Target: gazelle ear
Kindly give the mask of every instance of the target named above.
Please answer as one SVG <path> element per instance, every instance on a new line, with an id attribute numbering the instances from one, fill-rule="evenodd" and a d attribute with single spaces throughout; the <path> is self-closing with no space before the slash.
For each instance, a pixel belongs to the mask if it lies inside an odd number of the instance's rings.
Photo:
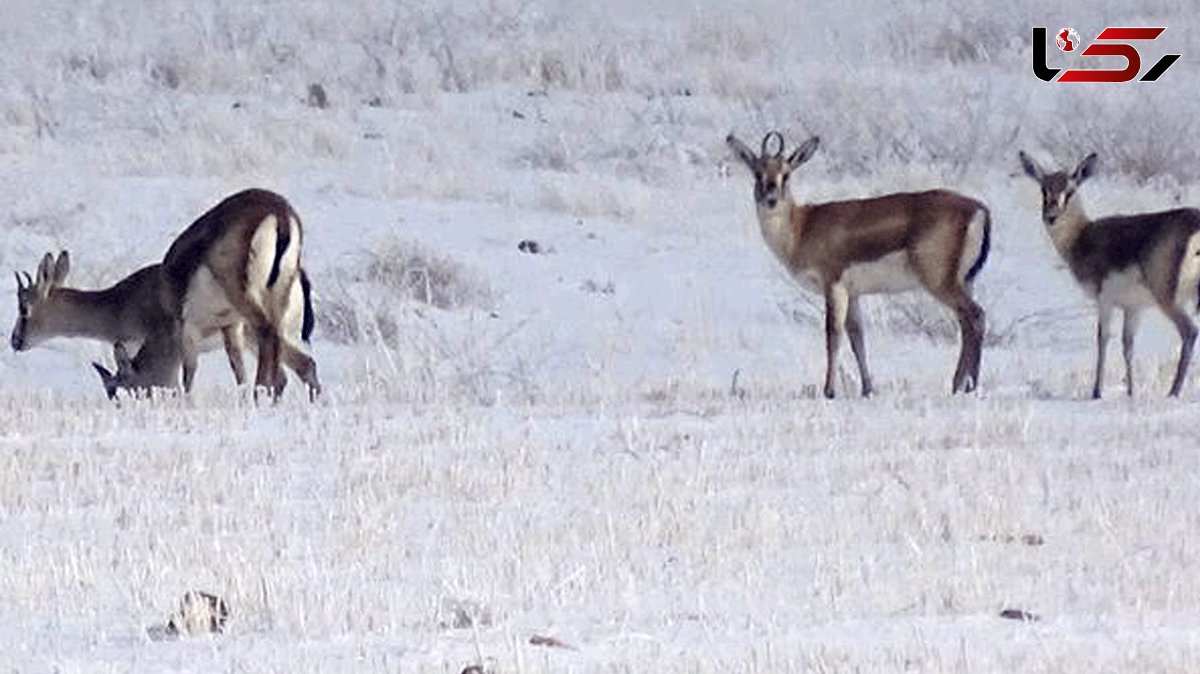
<path id="1" fill-rule="evenodd" d="M 61 251 L 54 265 L 51 279 L 51 283 L 56 287 L 63 284 L 69 272 L 70 266 L 70 261 L 68 251 Z"/>
<path id="2" fill-rule="evenodd" d="M 48 290 L 50 286 L 54 271 L 55 259 L 51 253 L 46 253 L 43 257 L 37 271 L 36 285 L 43 290 Z"/>
<path id="3" fill-rule="evenodd" d="M 1071 177 L 1077 185 L 1093 175 L 1096 163 L 1098 159 L 1097 153 L 1093 152 L 1086 156 L 1077 167 Z"/>
<path id="4" fill-rule="evenodd" d="M 105 389 L 108 398 L 112 400 L 116 398 L 117 390 L 117 377 L 101 364 L 94 362 L 92 364 L 99 376 Z"/>
<path id="5" fill-rule="evenodd" d="M 731 133 L 726 137 L 726 143 L 739 159 L 752 171 L 756 170 L 758 162 L 758 158 L 751 149 Z"/>
<path id="6" fill-rule="evenodd" d="M 788 166 L 793 170 L 809 160 L 810 160 L 820 146 L 820 140 L 818 136 L 813 136 L 806 141 L 799 147 L 788 157 L 787 162 Z"/>
<path id="7" fill-rule="evenodd" d="M 1044 177 L 1044 170 L 1028 155 L 1024 151 L 1020 151 L 1019 156 L 1023 169 L 1027 175 L 1040 183 Z"/>

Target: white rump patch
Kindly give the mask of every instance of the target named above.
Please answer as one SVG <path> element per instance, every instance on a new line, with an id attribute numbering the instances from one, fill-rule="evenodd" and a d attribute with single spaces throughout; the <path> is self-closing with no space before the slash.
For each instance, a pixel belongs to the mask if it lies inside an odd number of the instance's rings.
<path id="1" fill-rule="evenodd" d="M 958 269 L 960 281 L 965 282 L 968 273 L 982 253 L 982 249 L 984 234 L 985 210 L 977 209 L 968 224 L 962 252 L 960 257 Z"/>
<path id="2" fill-rule="evenodd" d="M 297 274 L 289 290 L 287 303 L 285 307 L 281 329 L 281 335 L 294 346 L 302 345 L 302 335 L 304 308 L 303 289 Z"/>
<path id="3" fill-rule="evenodd" d="M 247 295 L 250 300 L 262 309 L 268 317 L 278 317 L 275 307 L 286 306 L 291 288 L 287 285 L 279 282 L 269 289 L 267 285 L 275 259 L 277 240 L 277 218 L 273 215 L 269 215 L 260 223 L 251 239 L 247 262 Z M 300 246 L 300 229 L 296 220 L 289 220 L 289 242 L 280 260 L 279 267 L 279 278 L 284 279 L 293 278 L 297 275 Z"/>
<path id="4" fill-rule="evenodd" d="M 1181 260 L 1175 297 L 1176 303 L 1190 313 L 1196 311 L 1198 287 L 1200 283 L 1200 232 L 1192 235 L 1188 240 L 1183 258 Z"/>
<path id="5" fill-rule="evenodd" d="M 268 215 L 257 227 L 251 239 L 247 259 L 247 294 L 250 300 L 260 307 L 265 306 L 263 300 L 267 282 L 274 263 L 278 221 L 274 215 Z"/>

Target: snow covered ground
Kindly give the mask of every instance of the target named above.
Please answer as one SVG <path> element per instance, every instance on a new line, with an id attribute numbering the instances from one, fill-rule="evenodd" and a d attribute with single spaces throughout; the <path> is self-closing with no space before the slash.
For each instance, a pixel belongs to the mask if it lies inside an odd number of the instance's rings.
<path id="1" fill-rule="evenodd" d="M 1192 672 L 1200 670 L 1198 373 L 1179 400 L 1165 400 L 1177 339 L 1162 318 L 1147 319 L 1139 336 L 1138 398 L 1121 397 L 1119 358 L 1110 357 L 1109 400 L 1090 402 L 1094 316 L 1041 231 L 1038 187 L 1018 171 L 1017 148 L 1061 164 L 1098 150 L 1101 174 L 1083 190 L 1092 214 L 1200 203 L 1194 54 L 1200 54 L 1200 27 L 1182 0 L 1078 6 L 1048 17 L 1035 2 L 930 4 L 731 2 L 389 3 L 10 0 L 0 36 L 0 269 L 32 271 L 44 251 L 71 250 L 73 284 L 98 288 L 156 259 L 191 219 L 230 192 L 255 184 L 285 193 L 303 217 L 319 322 L 313 346 L 327 394 L 310 406 L 293 386 L 279 406 L 254 406 L 217 352 L 204 357 L 194 396 L 110 405 L 89 363 L 110 358 L 108 345 L 62 340 L 28 353 L 0 352 L 0 670 L 23 672 L 455 672 L 477 663 L 490 672 Z M 868 300 L 867 340 L 879 395 L 824 401 L 820 300 L 795 289 L 768 254 L 754 222 L 750 180 L 722 143 L 730 129 L 752 143 L 776 126 L 794 142 L 819 133 L 823 148 L 797 176 L 796 194 L 819 201 L 942 184 L 987 201 L 995 222 L 993 254 L 975 289 L 990 319 L 981 393 L 949 397 L 957 329 L 938 307 L 918 296 Z M 1029 27 L 1064 24 L 1090 37 L 1105 25 L 1168 25 L 1162 43 L 1142 52 L 1185 54 L 1158 84 L 1078 88 L 1040 83 L 1030 72 Z M 157 642 L 147 635 L 191 588 L 220 593 L 233 610 L 225 635 Z M 857 375 L 845 353 L 841 391 L 853 393 Z M 1036 614 L 1032 623 L 1000 618 L 1006 608 Z M 17 306 L 0 301 L 0 325 L 11 326 Z"/>

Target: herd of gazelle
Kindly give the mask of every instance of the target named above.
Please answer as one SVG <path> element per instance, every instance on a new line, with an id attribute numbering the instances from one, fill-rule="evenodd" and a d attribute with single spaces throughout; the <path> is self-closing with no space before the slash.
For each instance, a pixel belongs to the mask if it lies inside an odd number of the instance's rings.
<path id="1" fill-rule="evenodd" d="M 987 260 L 990 244 L 990 218 L 987 208 L 979 201 L 951 191 L 935 190 L 813 204 L 796 203 L 789 189 L 789 176 L 815 153 L 820 141 L 813 136 L 786 157 L 782 134 L 767 133 L 757 154 L 731 134 L 726 143 L 753 174 L 758 221 L 767 245 L 797 283 L 824 295 L 827 354 L 824 395 L 833 398 L 837 357 L 843 332 L 847 335 L 860 372 L 862 394 L 869 397 L 873 388 L 867 364 L 858 297 L 868 294 L 901 292 L 919 287 L 956 313 L 963 343 L 951 385 L 952 393 L 972 391 L 978 383 L 986 314 L 971 297 L 971 284 Z M 1133 393 L 1132 357 L 1134 337 L 1140 311 L 1156 305 L 1177 328 L 1182 342 L 1170 395 L 1178 396 L 1184 384 L 1198 330 L 1189 313 L 1200 310 L 1200 211 L 1189 208 L 1092 220 L 1084 212 L 1077 189 L 1094 171 L 1097 156 L 1091 153 L 1071 172 L 1047 172 L 1022 151 L 1019 157 L 1025 172 L 1040 184 L 1043 198 L 1042 218 L 1055 248 L 1067 263 L 1075 279 L 1098 304 L 1097 359 L 1093 398 L 1101 398 L 1108 328 L 1114 307 L 1123 310 L 1123 341 L 1128 395 Z"/>
<path id="2" fill-rule="evenodd" d="M 113 344 L 116 372 L 95 364 L 110 398 L 121 389 L 142 391 L 158 387 L 192 387 L 198 356 L 220 336 L 237 384 L 246 383 L 242 354 L 247 332 L 258 361 L 255 385 L 278 397 L 286 382 L 280 363 L 295 372 L 314 397 L 320 389 L 315 362 L 302 348 L 314 327 L 310 285 L 301 263 L 302 230 L 299 218 L 285 198 L 266 190 L 247 190 L 228 197 L 199 218 L 175 239 L 161 262 L 140 269 L 108 289 L 88 291 L 64 287 L 70 264 L 68 253 L 45 254 L 35 277 L 17 275 L 19 315 L 10 342 L 21 352 L 53 337 L 89 337 Z M 991 216 L 983 202 L 949 190 L 897 193 L 861 199 L 805 204 L 794 201 L 788 178 L 817 151 L 819 139 L 813 136 L 786 157 L 784 136 L 770 131 L 757 153 L 730 134 L 726 143 L 753 174 L 758 221 L 768 247 L 798 284 L 823 295 L 825 304 L 826 360 L 824 396 L 834 398 L 838 354 L 844 332 L 857 362 L 863 397 L 874 392 L 865 352 L 860 296 L 921 289 L 954 312 L 961 330 L 961 348 L 951 384 L 952 393 L 973 391 L 978 385 L 986 314 L 972 296 L 972 283 L 988 259 L 991 241 Z M 1084 212 L 1077 189 L 1093 173 L 1097 155 L 1090 154 L 1071 172 L 1048 172 L 1021 151 L 1022 169 L 1042 187 L 1042 222 L 1075 278 L 1098 305 L 1096 374 L 1092 397 L 1101 397 L 1109 324 L 1114 308 L 1122 309 L 1127 393 L 1133 395 L 1132 345 L 1141 310 L 1155 304 L 1178 329 L 1182 343 L 1170 395 L 1177 396 L 1184 385 L 1198 330 L 1189 313 L 1200 310 L 1200 211 L 1191 208 L 1091 220 Z"/>
<path id="3" fill-rule="evenodd" d="M 257 352 L 256 386 L 278 397 L 286 382 L 281 363 L 297 374 L 314 397 L 320 389 L 315 362 L 299 345 L 308 340 L 313 324 L 309 282 L 301 266 L 302 227 L 297 215 L 285 198 L 265 190 L 245 190 L 227 198 L 201 216 L 174 240 L 161 262 L 143 267 L 106 290 L 80 290 L 64 286 L 70 267 L 69 253 L 45 254 L 34 277 L 17 274 L 18 317 L 10 339 L 13 350 L 24 351 L 54 337 L 87 337 L 113 344 L 116 373 L 94 363 L 110 398 L 120 389 L 140 392 L 155 388 L 174 388 L 182 384 L 186 391 L 192 387 L 198 356 L 220 335 L 237 384 L 246 382 L 242 351 L 246 343 Z"/>

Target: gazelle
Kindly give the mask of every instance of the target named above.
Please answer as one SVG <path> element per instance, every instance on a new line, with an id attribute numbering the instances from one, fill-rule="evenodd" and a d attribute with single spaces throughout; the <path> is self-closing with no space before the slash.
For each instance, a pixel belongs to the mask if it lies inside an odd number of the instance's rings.
<path id="1" fill-rule="evenodd" d="M 302 321 L 311 330 L 311 310 L 307 281 L 300 266 L 302 231 L 300 219 L 285 198 L 267 190 L 251 189 L 231 195 L 200 216 L 171 245 L 162 262 L 165 275 L 180 301 L 180 348 L 185 389 L 190 390 L 203 340 L 221 332 L 237 381 L 244 381 L 244 367 L 240 359 L 243 323 L 256 347 L 258 363 L 255 384 L 278 396 L 286 381 L 279 363 L 287 364 L 308 387 L 312 397 L 321 391 L 315 361 L 294 342 L 295 328 Z"/>
<path id="2" fill-rule="evenodd" d="M 1042 218 L 1055 248 L 1067 263 L 1074 277 L 1098 306 L 1096 370 L 1092 396 L 1099 399 L 1102 394 L 1106 349 L 1113 310 L 1120 307 L 1124 317 L 1122 340 L 1126 372 L 1126 393 L 1133 396 L 1133 361 L 1134 339 L 1141 310 L 1155 305 L 1172 321 L 1181 336 L 1181 347 L 1170 396 L 1178 396 L 1184 384 L 1197 335 L 1197 326 L 1187 314 L 1200 300 L 1200 211 L 1191 207 L 1151 213 L 1110 216 L 1092 221 L 1086 214 L 1077 190 L 1094 172 L 1098 155 L 1088 154 L 1070 174 L 1060 171 L 1049 173 L 1023 151 L 1019 155 L 1024 171 L 1041 185 L 1042 194 Z"/>
<path id="3" fill-rule="evenodd" d="M 824 396 L 833 398 L 836 363 L 843 330 L 847 333 L 860 372 L 862 396 L 872 395 L 873 387 L 868 369 L 858 297 L 874 293 L 892 293 L 921 288 L 955 312 L 961 329 L 961 351 L 952 381 L 952 392 L 971 392 L 978 384 L 986 312 L 972 299 L 971 284 L 986 262 L 990 246 L 990 214 L 980 201 L 946 190 L 891 194 L 878 197 L 813 204 L 795 203 L 788 182 L 794 170 L 813 157 L 820 140 L 813 136 L 785 159 L 783 136 L 775 130 L 764 137 L 759 155 L 731 134 L 726 143 L 753 173 L 755 199 L 760 228 L 769 248 L 800 285 L 825 295 L 826 365 Z M 777 140 L 776 150 L 770 152 L 770 141 Z"/>
<path id="4" fill-rule="evenodd" d="M 55 337 L 87 337 L 114 344 L 117 351 L 124 354 L 127 345 L 139 349 L 139 353 L 154 354 L 169 350 L 178 340 L 177 301 L 159 263 L 140 269 L 111 287 L 98 290 L 84 290 L 64 287 L 70 268 L 70 254 L 63 250 L 56 258 L 47 252 L 39 265 L 36 278 L 15 274 L 17 282 L 18 316 L 10 340 L 14 351 L 25 351 Z M 179 384 L 179 359 L 172 362 L 159 358 L 143 358 L 145 365 L 136 382 L 130 382 L 130 387 L 171 387 Z M 111 374 L 96 364 L 110 397 L 115 395 L 116 381 L 105 377 Z"/>

